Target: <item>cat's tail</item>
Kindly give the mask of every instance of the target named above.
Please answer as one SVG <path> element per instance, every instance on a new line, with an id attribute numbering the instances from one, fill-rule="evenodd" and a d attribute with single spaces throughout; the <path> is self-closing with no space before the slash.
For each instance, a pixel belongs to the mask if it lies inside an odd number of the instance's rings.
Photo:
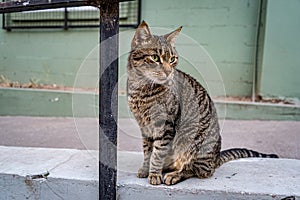
<path id="1" fill-rule="evenodd" d="M 257 151 L 245 149 L 246 148 L 232 148 L 234 149 L 230 149 L 222 151 L 221 150 L 219 164 L 218 166 L 220 166 L 226 162 L 233 160 L 235 160 L 241 158 L 259 157 L 264 158 L 279 158 L 278 155 L 274 154 L 266 154 L 257 152 Z"/>

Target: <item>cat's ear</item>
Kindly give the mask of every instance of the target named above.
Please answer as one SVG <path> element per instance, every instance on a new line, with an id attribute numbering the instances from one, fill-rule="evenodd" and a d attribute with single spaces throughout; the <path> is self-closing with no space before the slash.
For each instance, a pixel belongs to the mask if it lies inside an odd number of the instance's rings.
<path id="1" fill-rule="evenodd" d="M 164 35 L 165 39 L 169 42 L 170 42 L 172 46 L 174 46 L 175 40 L 177 36 L 178 36 L 182 28 L 182 26 L 178 28 L 174 31 L 168 34 Z"/>
<path id="2" fill-rule="evenodd" d="M 141 44 L 141 43 L 146 41 L 152 37 L 150 30 L 146 22 L 144 20 L 138 27 L 135 33 L 135 35 L 132 41 L 131 47 L 133 48 L 139 44 Z"/>

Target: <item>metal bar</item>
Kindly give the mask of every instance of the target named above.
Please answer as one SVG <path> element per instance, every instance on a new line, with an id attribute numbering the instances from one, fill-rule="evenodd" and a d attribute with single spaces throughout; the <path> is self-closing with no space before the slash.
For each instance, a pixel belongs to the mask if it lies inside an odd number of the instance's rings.
<path id="1" fill-rule="evenodd" d="M 136 29 L 138 26 L 141 22 L 141 16 L 142 2 L 141 0 L 138 0 L 138 16 L 137 23 L 135 27 Z"/>
<path id="2" fill-rule="evenodd" d="M 83 6 L 94 5 L 98 6 L 98 1 L 102 1 L 100 0 L 18 0 L 16 1 L 0 2 L 0 14 L 3 13 L 22 12 L 22 11 L 39 10 L 48 9 L 66 7 L 72 7 Z M 118 2 L 127 1 L 132 1 L 130 0 L 121 0 Z M 112 0 L 113 3 L 116 0 Z M 106 1 L 108 0 L 104 0 L 104 2 Z"/>
<path id="3" fill-rule="evenodd" d="M 64 9 L 64 30 L 68 30 L 68 11 L 66 7 Z"/>
<path id="4" fill-rule="evenodd" d="M 5 23 L 6 25 L 5 21 L 6 19 L 5 18 L 5 14 L 2 14 L 2 29 L 5 29 Z"/>
<path id="5" fill-rule="evenodd" d="M 22 30 L 26 29 L 30 30 L 31 29 L 64 29 L 64 26 L 62 25 L 48 25 L 50 26 L 46 25 L 48 26 L 29 26 L 31 27 L 25 26 L 5 26 L 4 29 L 11 31 L 13 29 L 17 29 L 21 30 L 24 29 Z"/>
<path id="6" fill-rule="evenodd" d="M 252 102 L 255 102 L 258 94 L 258 74 L 259 56 L 259 49 L 261 33 L 262 14 L 263 12 L 263 0 L 259 0 L 258 7 L 257 23 L 255 24 L 257 25 L 255 38 L 254 53 L 254 62 L 253 75 L 252 80 L 253 78 L 252 89 Z"/>
<path id="7" fill-rule="evenodd" d="M 6 13 L 17 12 L 35 10 L 50 9 L 54 8 L 69 7 L 83 6 L 87 6 L 91 4 L 91 0 L 20 0 L 16 1 L 2 2 L 0 4 L 0 13 Z"/>
<path id="8" fill-rule="evenodd" d="M 119 0 L 102 0 L 99 2 L 100 8 L 100 70 L 99 93 L 99 160 L 99 194 L 100 200 L 115 200 L 116 198 L 117 161 L 117 132 L 118 98 L 118 89 L 117 85 L 118 81 L 118 49 L 119 15 Z"/>
<path id="9" fill-rule="evenodd" d="M 63 25 L 43 25 L 37 26 L 33 25 L 27 26 L 21 26 L 16 25 L 12 26 L 4 26 L 3 29 L 7 30 L 20 29 L 18 30 L 25 29 L 29 29 L 27 30 L 34 29 L 63 29 L 66 27 Z M 68 23 L 68 29 L 77 28 L 83 29 L 87 28 L 99 28 L 99 25 L 69 25 Z M 124 24 L 126 25 L 121 25 L 118 27 L 127 28 L 136 28 L 136 25 L 128 25 Z"/>

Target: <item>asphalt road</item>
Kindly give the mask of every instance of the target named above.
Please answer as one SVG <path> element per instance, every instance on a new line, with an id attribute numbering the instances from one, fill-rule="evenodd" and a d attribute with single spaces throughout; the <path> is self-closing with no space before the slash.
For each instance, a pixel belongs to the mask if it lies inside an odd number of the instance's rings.
<path id="1" fill-rule="evenodd" d="M 38 117 L 17 117 L 0 117 L 0 145 L 5 146 L 34 147 L 42 147 L 80 149 L 98 149 L 98 123 L 97 119 L 89 118 L 60 118 Z M 222 129 L 221 135 L 223 143 L 222 145 L 223 149 L 238 147 L 243 147 L 252 149 L 266 153 L 275 153 L 284 158 L 293 158 L 300 159 L 300 121 L 251 121 L 229 120 L 220 121 Z M 118 146 L 118 150 L 135 151 L 142 151 L 142 144 L 139 129 L 134 119 L 119 119 Z"/>

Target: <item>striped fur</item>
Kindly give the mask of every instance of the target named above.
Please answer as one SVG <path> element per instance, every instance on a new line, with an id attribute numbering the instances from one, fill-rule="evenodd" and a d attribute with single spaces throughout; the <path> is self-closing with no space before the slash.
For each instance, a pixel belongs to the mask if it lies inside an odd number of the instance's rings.
<path id="1" fill-rule="evenodd" d="M 222 151 L 221 150 L 220 163 L 219 162 L 220 167 L 223 163 L 233 160 L 235 160 L 241 158 L 249 158 L 253 157 L 268 158 L 278 158 L 278 155 L 274 154 L 267 154 L 261 153 L 256 151 L 243 148 L 232 148 L 234 149 L 230 149 Z"/>
<path id="2" fill-rule="evenodd" d="M 144 21 L 138 28 L 132 41 L 131 52 L 128 58 L 127 72 L 128 76 L 127 84 L 128 104 L 140 127 L 142 133 L 143 139 L 144 161 L 142 166 L 139 170 L 137 176 L 141 178 L 148 178 L 150 184 L 157 185 L 163 183 L 170 185 L 175 184 L 182 180 L 195 176 L 201 178 L 206 178 L 212 176 L 216 168 L 229 160 L 247 157 L 277 157 L 274 155 L 267 155 L 258 153 L 254 151 L 242 149 L 234 149 L 221 152 L 221 139 L 220 132 L 216 110 L 213 102 L 205 89 L 191 76 L 177 69 L 178 59 L 178 55 L 174 46 L 174 42 L 181 29 L 180 28 L 168 34 L 161 36 L 152 35 L 146 23 Z"/>

